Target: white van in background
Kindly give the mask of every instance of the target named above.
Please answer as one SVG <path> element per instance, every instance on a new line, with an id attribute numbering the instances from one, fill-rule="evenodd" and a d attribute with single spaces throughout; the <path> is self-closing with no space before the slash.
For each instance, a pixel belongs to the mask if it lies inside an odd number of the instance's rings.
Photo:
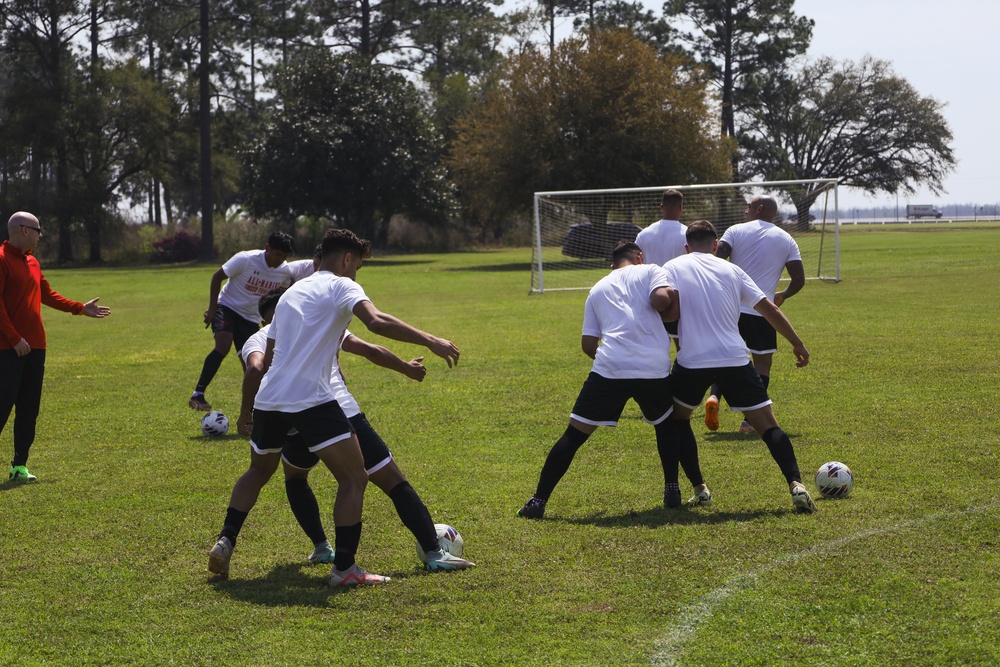
<path id="1" fill-rule="evenodd" d="M 931 205 L 908 205 L 906 207 L 906 219 L 919 219 L 925 217 L 942 218 L 942 212 Z"/>

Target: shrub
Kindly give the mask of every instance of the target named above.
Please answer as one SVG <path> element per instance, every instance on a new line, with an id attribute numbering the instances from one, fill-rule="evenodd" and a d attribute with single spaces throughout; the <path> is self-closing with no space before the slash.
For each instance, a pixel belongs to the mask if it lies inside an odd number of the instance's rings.
<path id="1" fill-rule="evenodd" d="M 150 256 L 150 260 L 154 262 L 172 263 L 189 261 L 197 259 L 199 254 L 200 237 L 183 231 L 179 231 L 172 237 L 167 237 L 160 241 L 153 243 L 153 252 Z M 213 247 L 213 257 L 218 254 L 217 248 Z"/>

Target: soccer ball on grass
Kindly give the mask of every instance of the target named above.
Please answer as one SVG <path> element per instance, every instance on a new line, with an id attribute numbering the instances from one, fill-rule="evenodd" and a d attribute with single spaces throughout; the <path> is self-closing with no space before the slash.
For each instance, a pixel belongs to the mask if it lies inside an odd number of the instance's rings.
<path id="1" fill-rule="evenodd" d="M 434 524 L 437 534 L 440 547 L 443 551 L 447 552 L 457 557 L 462 557 L 464 552 L 464 542 L 462 537 L 454 527 L 446 524 Z M 418 557 L 422 562 L 426 563 L 426 554 L 418 543 L 416 549 Z"/>
<path id="2" fill-rule="evenodd" d="M 228 418 L 221 411 L 212 411 L 203 416 L 201 423 L 202 432 L 207 436 L 214 437 L 219 437 L 224 435 L 228 432 L 229 424 Z"/>
<path id="3" fill-rule="evenodd" d="M 853 475 L 849 467 L 840 462 L 832 461 L 822 465 L 816 474 L 815 480 L 818 490 L 825 498 L 842 498 L 847 496 L 853 488 Z"/>

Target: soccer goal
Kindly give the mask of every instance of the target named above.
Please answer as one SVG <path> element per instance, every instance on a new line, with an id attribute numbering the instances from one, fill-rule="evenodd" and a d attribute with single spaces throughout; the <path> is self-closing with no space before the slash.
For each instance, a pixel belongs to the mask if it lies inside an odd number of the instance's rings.
<path id="1" fill-rule="evenodd" d="M 770 194 L 779 202 L 779 215 L 775 222 L 791 233 L 799 245 L 807 279 L 840 281 L 837 179 L 813 179 L 808 180 L 548 192 L 534 193 L 535 230 L 531 274 L 531 293 L 559 290 L 587 290 L 609 271 L 611 248 L 620 240 L 634 240 L 641 228 L 660 220 L 659 208 L 662 191 L 672 188 L 684 194 L 683 224 L 705 218 L 714 224 L 721 235 L 728 226 L 744 221 L 745 207 L 753 196 Z"/>

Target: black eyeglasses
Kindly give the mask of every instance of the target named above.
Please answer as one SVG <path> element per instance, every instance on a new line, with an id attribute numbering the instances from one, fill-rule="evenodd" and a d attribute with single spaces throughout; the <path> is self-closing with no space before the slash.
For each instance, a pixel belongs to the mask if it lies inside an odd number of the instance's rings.
<path id="1" fill-rule="evenodd" d="M 38 227 L 34 227 L 26 225 L 20 225 L 22 229 L 30 229 L 36 232 L 40 237 L 42 234 L 41 229 Z"/>

